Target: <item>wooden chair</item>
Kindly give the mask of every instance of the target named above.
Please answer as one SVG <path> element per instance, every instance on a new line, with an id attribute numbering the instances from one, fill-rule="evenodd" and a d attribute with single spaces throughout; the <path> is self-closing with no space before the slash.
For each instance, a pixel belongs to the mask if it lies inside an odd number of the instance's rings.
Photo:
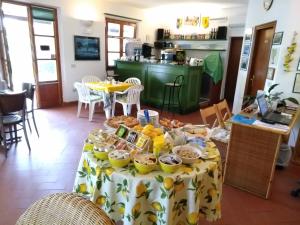
<path id="1" fill-rule="evenodd" d="M 4 94 L 0 94 L 0 117 L 1 137 L 5 150 L 5 155 L 7 158 L 7 153 L 9 149 L 8 146 L 9 144 L 11 146 L 12 143 L 17 143 L 20 139 L 17 134 L 17 131 L 23 129 L 26 141 L 29 151 L 31 151 L 31 149 L 28 138 L 27 134 L 25 121 L 26 111 L 26 106 L 25 102 L 26 96 L 26 91 L 24 91 L 20 93 Z M 10 134 L 8 139 L 7 134 Z"/>
<path id="2" fill-rule="evenodd" d="M 22 83 L 22 90 L 25 90 L 26 92 L 26 100 L 29 100 L 29 102 L 26 102 L 26 118 L 30 132 L 31 132 L 31 128 L 29 120 L 28 115 L 31 114 L 32 120 L 38 137 L 39 137 L 39 133 L 37 127 L 35 119 L 35 117 L 34 110 L 35 112 L 34 105 L 34 95 L 36 87 L 36 85 L 31 83 Z"/>
<path id="3" fill-rule="evenodd" d="M 226 99 L 224 99 L 224 100 L 216 104 L 215 105 L 216 108 L 220 116 L 222 121 L 221 120 L 220 126 L 224 128 L 225 127 L 225 123 L 224 122 L 232 117 L 232 114 L 227 103 Z"/>
<path id="4" fill-rule="evenodd" d="M 200 113 L 202 120 L 204 124 L 208 124 L 210 128 L 215 128 L 219 126 L 222 127 L 223 125 L 223 121 L 221 116 L 218 110 L 216 105 L 215 105 L 202 109 L 200 109 Z M 222 166 L 224 168 L 226 160 L 226 157 L 228 144 L 218 140 L 212 139 L 212 140 L 216 145 L 219 151 L 221 156 Z"/>
<path id="5" fill-rule="evenodd" d="M 204 124 L 208 124 L 210 128 L 214 128 L 218 126 L 221 126 L 222 120 L 220 115 L 215 105 L 212 106 L 208 107 L 207 107 L 203 109 L 200 109 L 200 113 L 202 120 Z"/>
<path id="6" fill-rule="evenodd" d="M 74 193 L 56 193 L 41 199 L 36 202 L 27 209 L 20 217 L 16 223 L 16 225 L 51 225 L 49 224 L 70 225 L 115 225 L 112 221 L 106 214 L 106 213 L 95 204 L 88 200 Z"/>

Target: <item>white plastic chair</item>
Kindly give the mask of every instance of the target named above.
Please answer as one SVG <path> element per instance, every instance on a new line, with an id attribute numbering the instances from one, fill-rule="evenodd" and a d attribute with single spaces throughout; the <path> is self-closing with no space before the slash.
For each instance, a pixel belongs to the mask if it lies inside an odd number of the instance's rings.
<path id="1" fill-rule="evenodd" d="M 84 76 L 82 79 L 82 83 L 96 82 L 100 82 L 101 80 L 99 77 L 95 76 Z"/>
<path id="2" fill-rule="evenodd" d="M 80 115 L 82 104 L 82 103 L 89 104 L 89 121 L 92 121 L 93 116 L 94 112 L 95 104 L 103 102 L 103 97 L 99 95 L 91 95 L 90 92 L 89 88 L 84 85 L 83 83 L 77 82 L 73 84 L 75 85 L 74 86 L 77 91 L 78 95 L 78 106 L 77 117 L 81 116 Z"/>
<path id="3" fill-rule="evenodd" d="M 140 79 L 133 77 L 127 79 L 123 82 L 128 83 L 130 83 L 136 85 L 141 85 L 141 83 Z"/>
<path id="4" fill-rule="evenodd" d="M 123 114 L 126 116 L 130 114 L 131 112 L 131 106 L 134 104 L 136 104 L 138 112 L 141 108 L 140 107 L 140 92 L 144 90 L 144 86 L 142 85 L 136 85 L 129 87 L 129 88 L 122 92 L 115 92 L 114 97 L 113 105 L 112 116 L 114 116 L 115 103 L 119 103 L 122 104 L 123 108 Z"/>

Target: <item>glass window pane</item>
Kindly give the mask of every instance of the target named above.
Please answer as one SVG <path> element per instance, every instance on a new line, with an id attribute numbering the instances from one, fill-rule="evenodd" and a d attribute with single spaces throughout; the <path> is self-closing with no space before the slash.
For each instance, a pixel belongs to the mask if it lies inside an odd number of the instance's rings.
<path id="1" fill-rule="evenodd" d="M 55 42 L 54 38 L 50 37 L 44 37 L 36 36 L 35 39 L 36 51 L 37 59 L 55 59 Z"/>
<path id="2" fill-rule="evenodd" d="M 108 36 L 120 36 L 120 24 L 112 23 L 108 23 Z"/>
<path id="3" fill-rule="evenodd" d="M 37 35 L 43 35 L 54 36 L 54 28 L 53 21 L 37 20 L 33 20 L 34 34 Z"/>
<path id="4" fill-rule="evenodd" d="M 54 60 L 39 60 L 37 61 L 38 67 L 38 74 L 39 80 L 40 82 L 47 81 L 55 81 L 57 80 L 57 76 L 56 61 Z"/>
<path id="5" fill-rule="evenodd" d="M 15 4 L 5 3 L 3 1 L 2 6 L 2 8 L 4 15 L 10 15 L 22 17 L 27 17 L 27 7 L 25 6 L 23 6 Z"/>
<path id="6" fill-rule="evenodd" d="M 120 39 L 118 38 L 108 38 L 108 51 L 118 51 L 116 52 L 120 51 Z"/>
<path id="7" fill-rule="evenodd" d="M 134 38 L 134 34 L 135 28 L 134 26 L 126 25 L 124 25 L 123 29 L 124 27 L 124 30 L 123 37 Z"/>
<path id="8" fill-rule="evenodd" d="M 114 60 L 116 60 L 120 58 L 120 53 L 108 53 L 108 66 L 115 66 L 115 64 Z"/>

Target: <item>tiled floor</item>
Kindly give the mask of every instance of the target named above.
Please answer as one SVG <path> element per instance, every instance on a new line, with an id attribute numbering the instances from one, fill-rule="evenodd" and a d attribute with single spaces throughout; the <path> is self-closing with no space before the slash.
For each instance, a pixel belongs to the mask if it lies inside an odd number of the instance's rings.
<path id="1" fill-rule="evenodd" d="M 95 113 L 94 122 L 88 122 L 87 117 L 87 111 L 82 113 L 83 117 L 78 119 L 75 115 L 76 110 L 76 106 L 65 106 L 67 107 L 37 111 L 37 120 L 40 133 L 40 138 L 33 132 L 30 137 L 30 142 L 32 146 L 32 150 L 30 155 L 24 141 L 20 142 L 17 147 L 10 150 L 6 160 L 2 150 L 0 153 L 0 225 L 13 225 L 19 216 L 31 203 L 40 198 L 51 193 L 60 192 L 71 192 L 83 142 L 90 130 L 96 127 L 101 128 L 104 120 L 104 112 Z M 276 172 L 271 196 L 269 200 L 265 200 L 226 185 L 223 186 L 222 214 L 222 219 L 213 223 L 202 221 L 198 224 L 229 225 L 300 225 L 300 198 L 294 198 L 289 195 L 290 190 L 297 185 L 296 181 L 300 179 L 300 166 L 290 165 L 290 167 L 284 170 Z M 176 117 L 186 122 L 200 123 L 199 113 L 196 112 L 188 115 Z"/>

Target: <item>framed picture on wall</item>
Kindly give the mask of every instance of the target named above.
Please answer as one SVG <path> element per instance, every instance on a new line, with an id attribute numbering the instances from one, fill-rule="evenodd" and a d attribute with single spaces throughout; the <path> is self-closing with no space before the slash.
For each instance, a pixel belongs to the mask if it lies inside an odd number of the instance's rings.
<path id="1" fill-rule="evenodd" d="M 269 64 L 270 67 L 277 67 L 278 61 L 279 56 L 280 46 L 273 46 L 271 50 Z"/>
<path id="2" fill-rule="evenodd" d="M 95 37 L 78 36 L 74 36 L 74 44 L 75 60 L 100 60 L 100 49 L 99 45 L 100 41 L 99 38 Z"/>
<path id="3" fill-rule="evenodd" d="M 250 42 L 249 44 L 245 44 L 243 48 L 243 55 L 248 56 L 249 56 L 250 52 L 250 46 L 251 48 Z"/>
<path id="4" fill-rule="evenodd" d="M 283 36 L 283 32 L 278 32 L 274 34 L 273 41 L 273 45 L 281 45 Z"/>
<path id="5" fill-rule="evenodd" d="M 244 42 L 245 41 L 246 42 L 250 42 L 252 37 L 252 34 L 245 34 Z"/>
<path id="6" fill-rule="evenodd" d="M 248 64 L 248 57 L 246 56 L 242 56 L 241 61 L 241 70 L 247 70 Z"/>
<path id="7" fill-rule="evenodd" d="M 293 93 L 300 93 L 300 73 L 296 73 L 295 80 L 294 79 Z"/>
<path id="8" fill-rule="evenodd" d="M 273 80 L 275 71 L 275 68 L 273 68 L 269 67 L 267 73 L 267 79 L 272 80 Z"/>
<path id="9" fill-rule="evenodd" d="M 297 69 L 297 71 L 300 71 L 300 60 L 299 58 Z"/>

